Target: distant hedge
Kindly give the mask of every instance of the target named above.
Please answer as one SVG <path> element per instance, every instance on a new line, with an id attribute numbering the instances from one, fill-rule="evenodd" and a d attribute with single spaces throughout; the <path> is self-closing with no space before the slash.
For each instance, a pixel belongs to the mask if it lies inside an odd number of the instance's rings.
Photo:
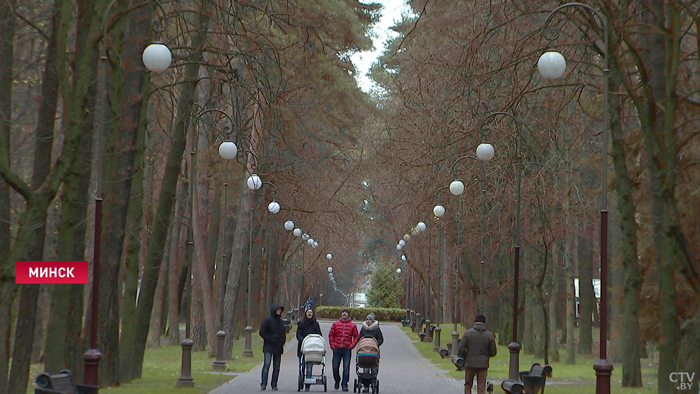
<path id="1" fill-rule="evenodd" d="M 339 319 L 342 309 L 348 309 L 351 319 L 357 321 L 364 321 L 369 313 L 374 313 L 376 321 L 400 321 L 406 317 L 406 309 L 398 308 L 377 308 L 371 307 L 363 308 L 336 306 L 320 306 L 315 309 L 315 313 L 318 318 L 333 319 Z"/>

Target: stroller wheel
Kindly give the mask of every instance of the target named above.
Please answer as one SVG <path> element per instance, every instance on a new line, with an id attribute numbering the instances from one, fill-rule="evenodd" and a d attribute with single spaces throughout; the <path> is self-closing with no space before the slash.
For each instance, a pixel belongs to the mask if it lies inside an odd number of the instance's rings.
<path id="1" fill-rule="evenodd" d="M 353 388 L 353 392 L 358 392 L 358 380 L 356 379 L 355 378 Z"/>
<path id="2" fill-rule="evenodd" d="M 379 393 L 379 381 L 377 380 L 375 385 L 376 391 L 376 393 Z"/>
<path id="3" fill-rule="evenodd" d="M 298 378 L 298 391 L 301 391 L 303 387 L 304 383 L 304 377 L 300 374 Z"/>

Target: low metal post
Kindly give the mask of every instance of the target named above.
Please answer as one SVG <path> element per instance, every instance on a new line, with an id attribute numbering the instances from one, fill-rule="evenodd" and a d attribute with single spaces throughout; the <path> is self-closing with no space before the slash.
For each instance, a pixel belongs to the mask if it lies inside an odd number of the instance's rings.
<path id="1" fill-rule="evenodd" d="M 191 352 L 194 342 L 190 338 L 186 338 L 181 342 L 182 350 L 181 375 L 176 384 L 177 387 L 195 387 L 194 380 L 191 373 Z"/>
<path id="2" fill-rule="evenodd" d="M 224 342 L 226 334 L 223 330 L 219 330 L 216 335 L 216 355 L 215 359 L 212 364 L 212 370 L 226 370 L 226 361 L 222 358 L 224 347 Z"/>
<path id="3" fill-rule="evenodd" d="M 450 352 L 451 357 L 452 356 L 456 356 L 457 354 L 457 350 L 459 343 L 459 334 L 456 330 L 452 332 L 451 354 Z"/>
<path id="4" fill-rule="evenodd" d="M 441 328 L 442 327 L 438 326 L 435 328 L 434 335 L 434 345 L 433 350 L 439 350 L 441 347 Z"/>
<path id="5" fill-rule="evenodd" d="M 424 339 L 426 342 L 430 342 L 432 340 L 431 333 L 431 320 L 427 319 L 426 318 L 424 332 L 425 336 Z"/>
<path id="6" fill-rule="evenodd" d="M 245 334 L 245 348 L 243 352 L 243 356 L 245 357 L 249 357 L 249 358 L 254 356 L 252 349 L 251 337 L 252 327 L 250 326 L 246 326 L 244 330 Z"/>

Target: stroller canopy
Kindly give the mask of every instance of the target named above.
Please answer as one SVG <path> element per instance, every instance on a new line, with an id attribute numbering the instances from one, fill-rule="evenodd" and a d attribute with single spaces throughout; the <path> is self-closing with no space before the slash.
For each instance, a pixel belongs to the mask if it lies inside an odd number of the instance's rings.
<path id="1" fill-rule="evenodd" d="M 325 354 L 325 342 L 324 338 L 320 335 L 316 334 L 309 334 L 303 340 L 301 348 L 302 354 L 313 353 L 320 353 Z"/>
<path id="2" fill-rule="evenodd" d="M 359 340 L 357 347 L 357 354 L 370 354 L 377 355 L 379 354 L 379 350 L 376 339 L 372 337 L 364 337 Z"/>

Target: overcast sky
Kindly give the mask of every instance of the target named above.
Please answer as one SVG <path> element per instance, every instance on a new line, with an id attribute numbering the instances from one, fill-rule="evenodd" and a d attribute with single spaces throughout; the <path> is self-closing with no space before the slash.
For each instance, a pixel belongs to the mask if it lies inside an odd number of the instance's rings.
<path id="1" fill-rule="evenodd" d="M 401 19 L 401 14 L 403 10 L 408 10 L 408 7 L 404 6 L 404 0 L 373 0 L 372 2 L 383 4 L 382 17 L 374 29 L 376 36 L 374 43 L 375 50 L 370 52 L 360 52 L 353 55 L 352 60 L 358 70 L 358 74 L 357 79 L 360 86 L 366 93 L 371 90 L 373 83 L 366 75 L 371 65 L 382 52 L 384 42 L 390 37 L 395 36 L 399 34 L 388 29 L 396 23 L 393 22 Z"/>

